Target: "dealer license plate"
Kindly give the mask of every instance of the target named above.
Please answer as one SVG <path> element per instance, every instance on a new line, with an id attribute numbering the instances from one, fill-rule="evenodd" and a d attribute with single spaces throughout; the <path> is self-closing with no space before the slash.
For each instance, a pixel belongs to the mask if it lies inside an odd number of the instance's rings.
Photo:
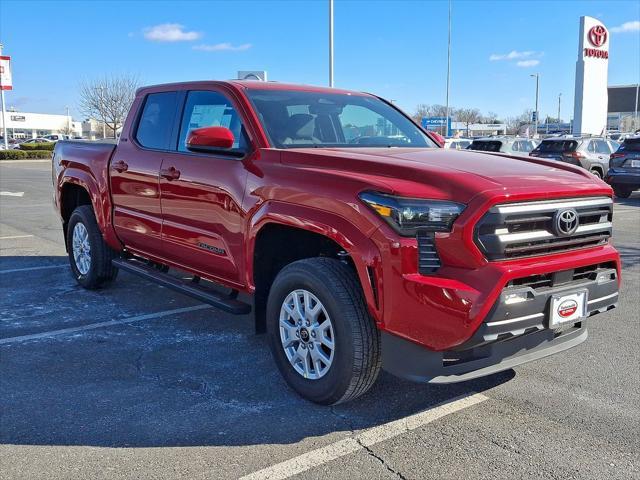
<path id="1" fill-rule="evenodd" d="M 575 322 L 582 318 L 586 317 L 587 311 L 587 290 L 583 290 L 569 294 L 553 296 L 551 301 L 550 324 L 550 328 L 571 322 Z"/>

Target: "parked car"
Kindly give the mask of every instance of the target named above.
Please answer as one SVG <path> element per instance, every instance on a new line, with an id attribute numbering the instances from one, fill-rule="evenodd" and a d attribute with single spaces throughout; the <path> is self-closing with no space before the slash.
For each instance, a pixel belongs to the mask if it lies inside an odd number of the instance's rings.
<path id="1" fill-rule="evenodd" d="M 63 140 L 71 138 L 62 134 L 51 134 L 43 137 L 41 137 L 45 139 L 49 142 L 56 142 L 60 140 Z"/>
<path id="2" fill-rule="evenodd" d="M 471 139 L 461 138 L 450 138 L 445 140 L 445 148 L 461 150 L 465 149 L 471 145 L 472 141 Z"/>
<path id="3" fill-rule="evenodd" d="M 89 289 L 108 286 L 122 269 L 237 315 L 253 311 L 256 331 L 267 331 L 275 363 L 290 386 L 302 396 L 320 404 L 335 404 L 359 397 L 373 385 L 381 367 L 398 376 L 420 382 L 452 383 L 484 376 L 573 347 L 587 339 L 587 318 L 617 306 L 620 259 L 611 242 L 613 205 L 611 188 L 581 169 L 560 162 L 440 149 L 421 127 L 394 106 L 373 95 L 319 87 L 243 81 L 203 81 L 139 88 L 118 142 L 58 141 L 52 159 L 55 204 L 61 219 L 71 270 L 79 285 Z M 228 287 L 229 295 L 209 287 L 213 282 Z"/>
<path id="4" fill-rule="evenodd" d="M 25 140 L 19 143 L 14 144 L 13 149 L 19 149 L 21 144 L 25 144 L 28 145 L 33 144 L 48 143 L 52 143 L 51 141 L 43 137 L 36 137 L 38 138 L 33 138 Z"/>
<path id="5" fill-rule="evenodd" d="M 572 136 L 563 136 L 544 140 L 529 154 L 531 156 L 556 160 L 579 166 L 589 171 L 598 177 L 602 179 L 609 168 L 609 157 L 618 147 L 618 143 L 603 137 L 596 137 L 588 136 L 584 137 Z"/>
<path id="6" fill-rule="evenodd" d="M 640 135 L 627 136 L 619 147 L 610 157 L 610 168 L 606 174 L 605 181 L 611 185 L 616 196 L 622 198 L 628 198 L 634 190 L 640 188 Z"/>
<path id="7" fill-rule="evenodd" d="M 490 152 L 500 152 L 526 155 L 537 145 L 536 141 L 532 139 L 513 137 L 499 137 L 485 137 L 473 140 L 473 142 L 466 148 L 472 150 Z"/>

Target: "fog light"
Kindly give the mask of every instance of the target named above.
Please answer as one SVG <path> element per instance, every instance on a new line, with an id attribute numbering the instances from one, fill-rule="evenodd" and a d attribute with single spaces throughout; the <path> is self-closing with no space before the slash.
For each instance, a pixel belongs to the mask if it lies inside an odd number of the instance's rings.
<path id="1" fill-rule="evenodd" d="M 599 284 L 600 284 L 608 282 L 612 280 L 612 276 L 611 272 L 604 272 L 598 274 L 596 280 L 598 285 Z"/>
<path id="2" fill-rule="evenodd" d="M 521 292 L 511 293 L 504 295 L 504 303 L 508 305 L 516 304 L 519 303 L 524 302 L 528 300 L 528 292 L 524 291 Z"/>

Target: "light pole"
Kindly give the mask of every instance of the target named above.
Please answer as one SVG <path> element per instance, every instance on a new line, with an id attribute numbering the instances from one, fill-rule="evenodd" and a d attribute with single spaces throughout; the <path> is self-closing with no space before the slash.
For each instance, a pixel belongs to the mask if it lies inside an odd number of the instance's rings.
<path id="1" fill-rule="evenodd" d="M 560 129 L 561 119 L 560 120 L 561 110 L 561 99 L 562 93 L 559 93 L 558 98 L 558 114 L 557 118 L 558 124 L 558 129 Z"/>
<path id="2" fill-rule="evenodd" d="M 69 136 L 71 136 L 72 130 L 71 126 L 71 122 L 69 114 L 69 106 L 66 106 L 65 109 L 66 109 L 67 123 L 67 129 Z"/>
<path id="3" fill-rule="evenodd" d="M 333 23 L 334 11 L 333 0 L 329 0 L 329 86 L 332 87 L 334 86 L 334 74 L 333 70 L 334 50 L 333 33 L 334 27 Z"/>
<path id="4" fill-rule="evenodd" d="M 104 112 L 105 108 L 103 94 L 104 96 L 104 86 L 100 86 L 99 88 L 100 92 L 100 104 L 103 111 L 101 112 L 101 116 L 105 117 Z M 104 117 L 102 120 L 103 137 L 101 138 L 106 139 L 106 120 Z"/>
<path id="5" fill-rule="evenodd" d="M 8 140 L 6 115 L 5 100 L 4 89 L 0 83 L 1 107 L 2 123 L 3 141 L 5 150 L 8 149 Z M 2 55 L 3 46 L 0 42 L 0 55 Z"/>
<path id="6" fill-rule="evenodd" d="M 446 125 L 445 127 L 446 131 L 445 136 L 449 136 L 449 117 L 450 113 L 449 108 L 449 102 L 450 80 L 451 40 L 451 0 L 449 0 L 448 8 L 448 33 L 447 56 L 447 72 L 446 95 Z"/>
<path id="7" fill-rule="evenodd" d="M 537 73 L 529 75 L 536 78 L 536 85 L 535 106 L 535 112 L 534 133 L 534 139 L 537 135 L 538 129 L 538 110 L 539 88 L 539 73 Z"/>

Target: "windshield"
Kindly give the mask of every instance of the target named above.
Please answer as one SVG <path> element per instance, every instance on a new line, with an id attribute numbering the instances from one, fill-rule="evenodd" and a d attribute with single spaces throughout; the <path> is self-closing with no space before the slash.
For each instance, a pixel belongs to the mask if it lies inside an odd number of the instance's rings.
<path id="1" fill-rule="evenodd" d="M 278 90 L 259 90 L 249 89 L 248 94 L 273 145 L 278 148 L 323 147 L 438 147 L 435 143 L 412 122 L 397 110 L 379 99 L 369 96 L 338 93 Z"/>
<path id="2" fill-rule="evenodd" d="M 574 140 L 552 140 L 548 141 L 544 141 L 537 146 L 534 150 L 534 152 L 553 153 L 558 153 L 569 152 L 574 151 L 577 146 L 577 142 Z"/>

